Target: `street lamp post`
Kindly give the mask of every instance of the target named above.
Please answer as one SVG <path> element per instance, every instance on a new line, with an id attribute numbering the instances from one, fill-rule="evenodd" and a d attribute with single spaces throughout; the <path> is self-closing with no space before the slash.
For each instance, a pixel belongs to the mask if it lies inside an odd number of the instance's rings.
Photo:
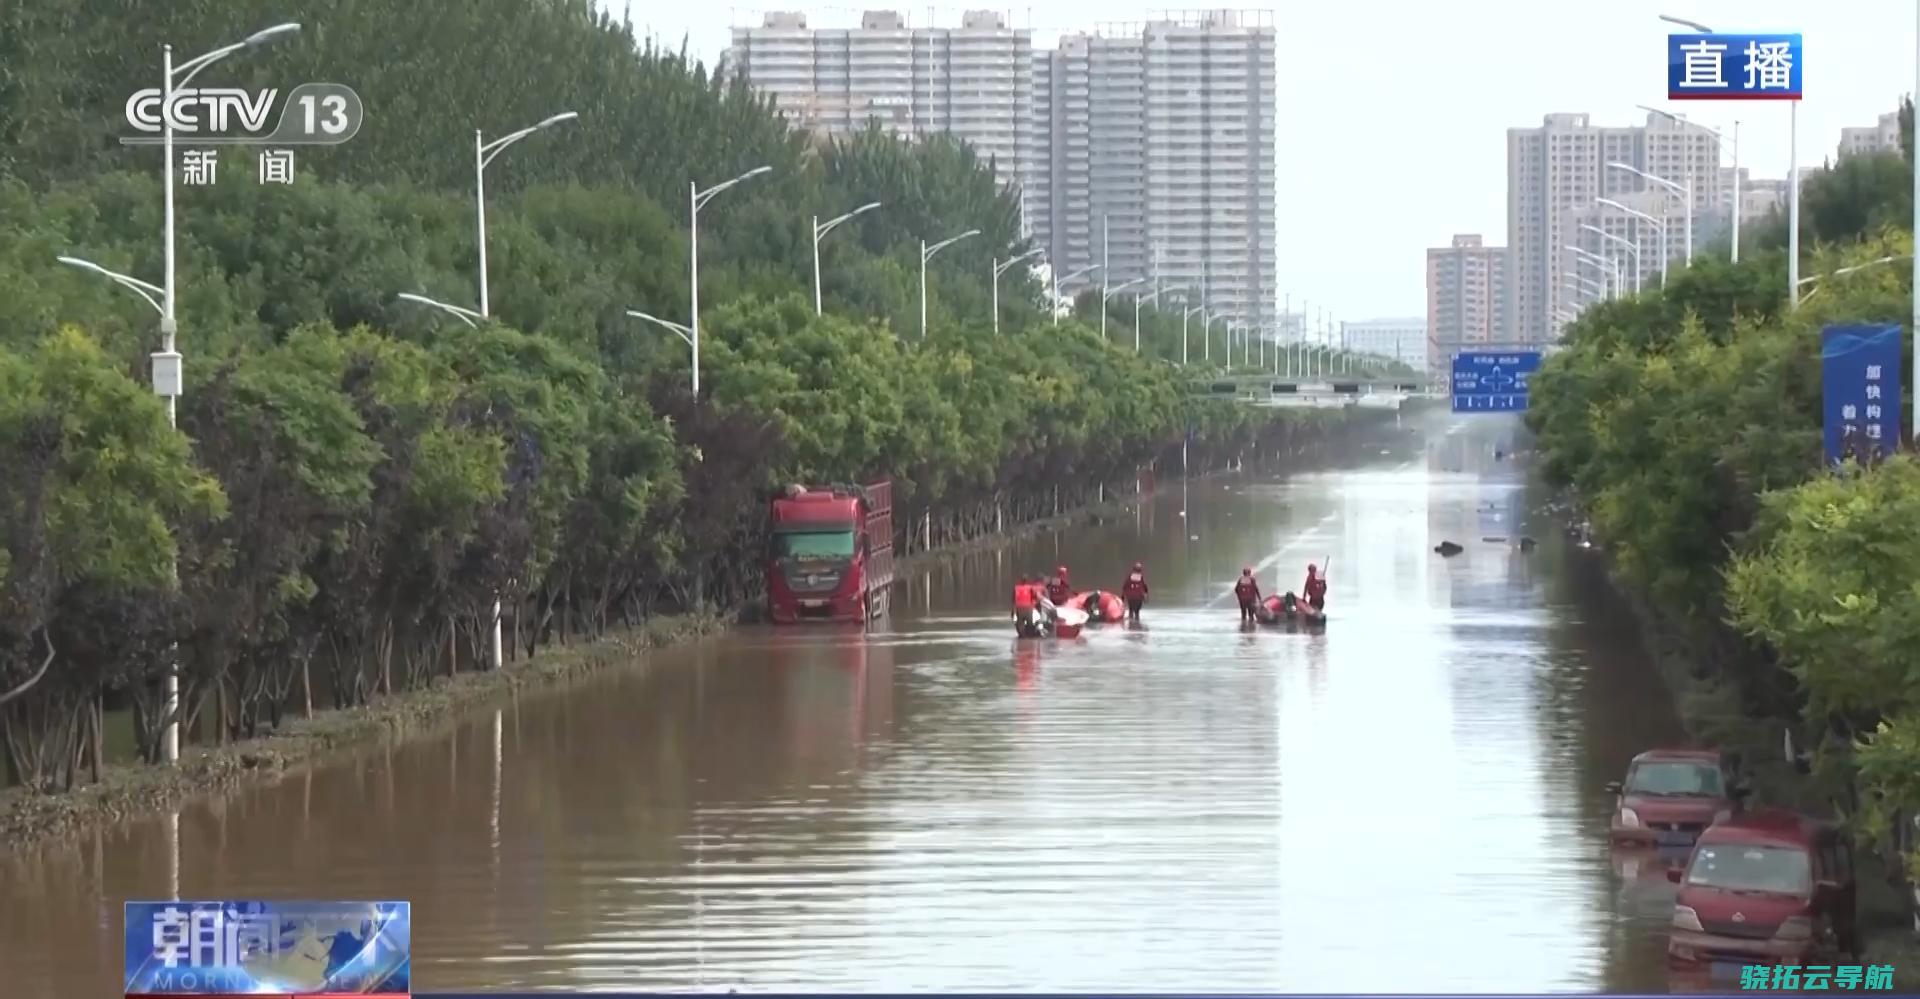
<path id="1" fill-rule="evenodd" d="M 1739 123 L 1736 119 L 1733 125 L 1731 143 L 1733 177 L 1730 262 L 1737 263 L 1739 258 L 1741 212 L 1739 162 Z M 1701 129 L 1713 135 L 1722 142 L 1727 142 L 1729 137 L 1717 129 L 1691 121 L 1683 116 L 1645 105 L 1635 105 L 1641 109 L 1681 125 Z"/>
<path id="2" fill-rule="evenodd" d="M 533 125 L 508 134 L 490 143 L 484 141 L 481 130 L 475 129 L 476 223 L 479 294 L 479 316 L 490 316 L 487 252 L 484 171 L 488 164 L 510 145 L 542 129 L 578 118 L 577 113 L 569 111 L 551 116 Z M 492 615 L 490 646 L 492 666 L 496 669 L 504 668 L 504 635 L 501 602 L 496 598 Z"/>
<path id="3" fill-rule="evenodd" d="M 1034 257 L 1043 251 L 1037 248 L 1005 261 L 995 261 L 992 266 L 992 293 L 993 331 L 997 334 L 1000 329 L 1000 317 L 998 305 L 998 281 L 1004 272 L 1016 264 Z"/>
<path id="4" fill-rule="evenodd" d="M 161 110 L 163 158 L 163 245 L 164 264 L 162 285 L 158 287 L 77 258 L 61 258 L 63 262 L 96 272 L 135 292 L 156 308 L 160 317 L 161 349 L 151 354 L 151 378 L 155 393 L 165 398 L 170 427 L 177 427 L 177 401 L 183 390 L 183 362 L 177 350 L 176 269 L 176 219 L 174 185 L 174 114 L 172 100 L 176 89 L 183 89 L 199 72 L 227 56 L 300 30 L 300 24 L 289 22 L 273 26 L 174 66 L 171 44 L 163 45 L 162 63 L 163 77 Z M 180 753 L 178 656 L 172 656 L 163 683 L 163 719 L 160 750 L 163 762 L 176 763 Z"/>
<path id="5" fill-rule="evenodd" d="M 1664 222 L 1652 216 L 1629 207 L 1615 200 L 1604 198 L 1596 198 L 1596 203 L 1611 207 L 1637 219 L 1655 226 L 1660 242 L 1659 265 L 1660 286 L 1664 287 L 1668 253 L 1667 230 Z"/>
<path id="6" fill-rule="evenodd" d="M 1158 309 L 1159 297 L 1162 293 L 1156 282 L 1156 288 L 1147 296 L 1134 296 L 1134 348 L 1137 354 L 1141 348 L 1141 325 L 1140 321 L 1141 305 L 1143 301 L 1153 301 Z"/>
<path id="7" fill-rule="evenodd" d="M 925 241 L 921 239 L 920 260 L 920 326 L 922 340 L 927 336 L 927 311 L 926 266 L 931 257 L 944 248 L 974 235 L 979 234 L 980 230 L 972 229 L 929 246 Z"/>
<path id="8" fill-rule="evenodd" d="M 864 205 L 834 218 L 822 224 L 816 214 L 812 220 L 812 252 L 813 272 L 816 307 L 816 316 L 823 315 L 823 305 L 819 245 L 823 236 L 838 226 L 859 215 L 880 207 L 883 203 L 875 201 Z"/>
<path id="9" fill-rule="evenodd" d="M 1582 223 L 1580 228 L 1594 233 L 1606 240 L 1617 243 L 1633 254 L 1633 286 L 1636 294 L 1642 290 L 1642 274 L 1640 248 L 1635 242 L 1627 240 L 1590 224 Z"/>
<path id="10" fill-rule="evenodd" d="M 1080 268 L 1065 275 L 1055 274 L 1053 280 L 1053 323 L 1057 328 L 1060 319 L 1061 291 L 1061 283 L 1103 268 L 1099 263 Z"/>
<path id="11" fill-rule="evenodd" d="M 1103 267 L 1103 292 L 1101 304 L 1101 334 L 1104 341 L 1107 335 L 1107 302 L 1114 294 L 1127 288 L 1146 283 L 1147 278 L 1136 278 L 1108 288 L 1105 284 L 1105 271 Z M 1136 311 L 1136 333 L 1137 331 L 1137 309 Z"/>
<path id="12" fill-rule="evenodd" d="M 485 202 L 484 169 L 507 147 L 539 130 L 577 118 L 577 112 L 564 112 L 545 119 L 534 125 L 508 134 L 489 143 L 484 141 L 481 130 L 475 129 L 476 219 L 479 283 L 479 311 L 482 316 L 490 316 Z"/>
<path id="13" fill-rule="evenodd" d="M 748 179 L 771 171 L 771 166 L 763 165 L 702 191 L 695 182 L 690 181 L 690 218 L 690 316 L 689 333 L 691 350 L 692 392 L 697 403 L 699 394 L 700 362 L 698 263 L 698 211 L 716 195 Z"/>
<path id="14" fill-rule="evenodd" d="M 1182 341 L 1181 364 L 1185 367 L 1189 362 L 1189 318 L 1196 314 L 1202 314 L 1204 323 L 1205 304 L 1188 308 L 1183 311 L 1182 324 Z"/>
<path id="15" fill-rule="evenodd" d="M 1649 181 L 1659 184 L 1681 196 L 1685 202 L 1685 235 L 1683 252 L 1686 263 L 1690 265 L 1692 258 L 1694 225 L 1693 220 L 1693 197 L 1691 184 L 1679 184 L 1624 163 L 1618 162 L 1608 162 L 1609 167 L 1626 171 Z"/>

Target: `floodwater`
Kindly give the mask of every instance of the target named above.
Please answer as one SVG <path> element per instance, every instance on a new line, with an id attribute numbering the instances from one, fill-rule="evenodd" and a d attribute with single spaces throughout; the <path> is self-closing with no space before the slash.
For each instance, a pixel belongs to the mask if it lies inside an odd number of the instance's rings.
<path id="1" fill-rule="evenodd" d="M 899 590 L 892 621 L 869 636 L 841 629 L 745 629 L 564 690 L 519 698 L 442 734 L 119 831 L 0 861 L 0 981 L 18 998 L 117 995 L 124 898 L 183 897 L 411 899 L 416 989 L 1176 990 L 1385 991 L 1661 990 L 1670 889 L 1655 864 L 1609 855 L 1605 788 L 1635 751 L 1680 739 L 1670 702 L 1602 586 L 1595 558 L 1528 518 L 1521 469 L 1493 454 L 1518 432 L 1508 417 L 1408 417 L 1339 466 L 1176 483 L 1120 517 L 936 567 Z M 1115 585 L 1134 558 L 1146 561 L 1153 590 L 1143 628 L 1093 627 L 1077 643 L 1015 641 L 1005 611 L 1011 574 L 1069 564 L 1079 585 Z M 1240 629 L 1228 590 L 1243 564 L 1254 564 L 1265 587 L 1297 588 L 1307 561 L 1330 561 L 1330 625 L 1320 633 Z M 1430 552 L 1443 539 L 1467 547 L 1451 560 Z"/>

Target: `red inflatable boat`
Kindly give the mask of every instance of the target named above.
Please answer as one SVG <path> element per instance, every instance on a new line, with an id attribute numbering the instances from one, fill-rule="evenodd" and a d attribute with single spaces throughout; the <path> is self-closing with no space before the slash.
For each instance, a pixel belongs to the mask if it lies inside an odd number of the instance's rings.
<path id="1" fill-rule="evenodd" d="M 1126 610 L 1124 601 L 1115 593 L 1096 590 L 1091 590 L 1069 598 L 1062 606 L 1075 608 L 1086 613 L 1091 623 L 1124 622 Z"/>
<path id="2" fill-rule="evenodd" d="M 1277 595 L 1267 597 L 1256 610 L 1256 616 L 1261 623 L 1274 625 L 1297 623 L 1318 625 L 1325 623 L 1325 612 L 1310 605 L 1290 592 L 1283 596 Z"/>

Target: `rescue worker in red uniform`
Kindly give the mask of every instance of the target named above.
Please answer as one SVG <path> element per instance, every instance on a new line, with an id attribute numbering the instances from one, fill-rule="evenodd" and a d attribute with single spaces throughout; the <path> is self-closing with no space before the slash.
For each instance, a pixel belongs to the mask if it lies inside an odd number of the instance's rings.
<path id="1" fill-rule="evenodd" d="M 1256 610 L 1262 597 L 1251 567 L 1245 567 L 1242 575 L 1235 585 L 1234 592 L 1239 603 L 1242 622 L 1257 622 Z"/>
<path id="2" fill-rule="evenodd" d="M 1046 596 L 1056 605 L 1063 604 L 1075 594 L 1069 581 L 1068 569 L 1064 566 L 1059 566 L 1057 570 L 1057 575 L 1046 584 Z"/>
<path id="3" fill-rule="evenodd" d="M 1139 620 L 1142 607 L 1150 589 L 1145 579 L 1143 563 L 1136 562 L 1123 584 L 1121 594 L 1126 604 L 1129 619 L 1135 621 Z"/>
<path id="4" fill-rule="evenodd" d="M 1325 605 L 1325 598 L 1327 585 L 1325 580 L 1319 576 L 1317 566 L 1309 563 L 1306 579 L 1303 588 L 1303 595 L 1309 605 L 1316 610 L 1323 610 Z"/>
<path id="5" fill-rule="evenodd" d="M 1012 616 L 1016 624 L 1016 629 L 1024 632 L 1030 625 L 1037 627 L 1037 615 L 1042 595 L 1035 576 L 1022 576 L 1014 586 Z"/>

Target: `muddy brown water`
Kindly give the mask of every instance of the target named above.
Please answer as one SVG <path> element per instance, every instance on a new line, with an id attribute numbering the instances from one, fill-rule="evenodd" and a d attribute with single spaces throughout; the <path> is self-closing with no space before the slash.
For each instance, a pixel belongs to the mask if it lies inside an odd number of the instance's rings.
<path id="1" fill-rule="evenodd" d="M 1671 703 L 1586 553 L 1528 518 L 1521 469 L 1493 455 L 1518 429 L 1507 418 L 1433 414 L 1329 471 L 1258 472 L 1173 486 L 1118 517 L 925 570 L 900 589 L 891 621 L 876 631 L 750 628 L 474 716 L 444 733 L 123 828 L 0 858 L 0 981 L 19 999 L 119 994 L 123 899 L 168 897 L 389 898 L 413 902 L 415 989 L 1193 990 L 1366 991 L 1660 990 L 1671 889 L 1655 865 L 1609 853 L 1605 786 L 1636 750 L 1680 738 Z M 1079 586 L 1116 585 L 1134 559 L 1146 561 L 1153 592 L 1142 627 L 1098 626 L 1073 643 L 1017 642 L 1005 614 L 1011 574 L 1069 564 Z M 1330 623 L 1324 632 L 1241 631 L 1227 588 L 1252 563 L 1266 587 L 1297 588 L 1307 562 L 1330 558 Z M 1534 552 L 1483 537 L 1538 536 Z M 1429 551 L 1444 539 L 1467 547 L 1450 560 Z"/>

